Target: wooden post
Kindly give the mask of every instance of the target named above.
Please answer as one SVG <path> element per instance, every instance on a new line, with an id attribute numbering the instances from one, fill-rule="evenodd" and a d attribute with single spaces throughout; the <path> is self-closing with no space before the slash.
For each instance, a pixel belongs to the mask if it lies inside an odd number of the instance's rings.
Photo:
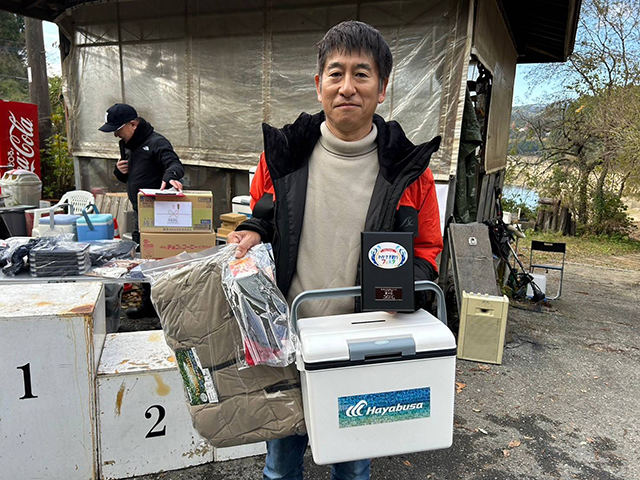
<path id="1" fill-rule="evenodd" d="M 567 207 L 562 207 L 560 213 L 559 217 L 558 230 L 564 234 L 566 234 L 567 228 L 568 215 L 569 211 Z"/>
<path id="2" fill-rule="evenodd" d="M 557 227 L 558 222 L 557 221 L 557 212 L 555 208 L 550 212 L 550 218 L 549 227 L 550 231 L 555 232 Z"/>
<path id="3" fill-rule="evenodd" d="M 538 208 L 537 213 L 536 222 L 535 220 L 534 230 L 542 230 L 544 221 L 544 216 L 545 210 L 541 208 Z"/>
<path id="4" fill-rule="evenodd" d="M 26 40 L 29 74 L 29 88 L 31 101 L 38 106 L 39 126 L 39 148 L 43 150 L 46 146 L 46 140 L 52 135 L 51 112 L 51 106 L 50 102 L 48 80 L 46 68 L 46 59 L 43 36 L 42 21 L 34 18 L 25 17 Z"/>
<path id="5" fill-rule="evenodd" d="M 553 212 L 549 211 L 545 211 L 543 229 L 543 230 L 546 234 L 550 229 Z"/>

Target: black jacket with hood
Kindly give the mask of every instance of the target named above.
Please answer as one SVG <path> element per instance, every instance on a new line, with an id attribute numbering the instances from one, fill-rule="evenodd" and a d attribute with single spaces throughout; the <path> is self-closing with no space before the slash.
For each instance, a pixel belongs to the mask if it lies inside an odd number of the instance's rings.
<path id="1" fill-rule="evenodd" d="M 298 247 L 302 228 L 308 176 L 308 162 L 316 144 L 321 135 L 320 126 L 325 119 L 324 111 L 314 115 L 302 113 L 295 122 L 280 129 L 263 124 L 264 146 L 264 156 L 275 195 L 265 192 L 253 207 L 253 217 L 240 225 L 237 230 L 250 230 L 259 233 L 263 242 L 272 242 L 276 263 L 277 284 L 286 297 L 291 284 L 297 263 Z M 417 221 L 405 221 L 417 218 L 417 209 L 405 207 L 397 208 L 405 190 L 423 174 L 427 168 L 432 154 L 438 150 L 441 137 L 436 137 L 430 142 L 416 146 L 408 140 L 399 124 L 394 121 L 387 122 L 378 115 L 374 115 L 373 121 L 378 129 L 377 137 L 379 170 L 365 221 L 365 231 L 413 231 L 417 235 Z M 437 271 L 431 263 L 415 256 L 415 280 L 434 280 L 437 276 Z M 426 296 L 422 293 L 416 296 L 416 308 L 423 306 Z M 438 225 L 437 235 L 442 239 Z"/>
<path id="2" fill-rule="evenodd" d="M 115 167 L 114 174 L 118 180 L 127 184 L 128 197 L 137 212 L 137 198 L 138 191 L 142 188 L 160 188 L 162 180 L 168 184 L 170 180 L 180 180 L 184 174 L 184 168 L 170 142 L 162 135 L 154 131 L 153 126 L 141 117 L 140 121 L 131 139 L 127 142 L 120 140 L 119 145 L 122 159 L 127 159 L 129 170 L 128 174 L 124 174 Z"/>

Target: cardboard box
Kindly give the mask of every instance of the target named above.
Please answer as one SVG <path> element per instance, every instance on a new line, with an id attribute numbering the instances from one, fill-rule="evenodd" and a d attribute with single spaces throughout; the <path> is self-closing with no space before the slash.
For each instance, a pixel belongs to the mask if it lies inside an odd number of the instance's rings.
<path id="1" fill-rule="evenodd" d="M 237 225 L 241 223 L 247 219 L 247 216 L 243 214 L 237 213 L 226 213 L 220 215 L 220 220 L 224 223 L 235 224 Z"/>
<path id="2" fill-rule="evenodd" d="M 232 213 L 221 214 L 220 218 L 222 222 L 220 227 L 217 232 L 219 236 L 226 238 L 227 235 L 233 231 L 235 231 L 238 226 L 246 220 L 247 220 L 247 216 L 242 214 Z"/>
<path id="3" fill-rule="evenodd" d="M 209 191 L 184 191 L 184 196 L 144 196 L 139 192 L 138 197 L 139 229 L 141 233 L 187 233 L 191 232 L 198 233 L 213 232 L 213 194 Z"/>
<path id="4" fill-rule="evenodd" d="M 183 252 L 194 253 L 216 246 L 216 234 L 212 232 L 206 233 L 141 233 L 141 244 L 140 249 L 141 257 L 145 259 L 161 259 L 178 255 Z"/>

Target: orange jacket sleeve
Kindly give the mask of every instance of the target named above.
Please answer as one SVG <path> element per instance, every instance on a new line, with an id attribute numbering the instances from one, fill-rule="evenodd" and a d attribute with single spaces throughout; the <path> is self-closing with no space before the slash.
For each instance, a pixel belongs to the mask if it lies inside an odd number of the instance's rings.
<path id="1" fill-rule="evenodd" d="M 250 208 L 253 210 L 257 202 L 262 198 L 265 193 L 273 194 L 273 199 L 275 202 L 275 195 L 273 186 L 269 172 L 266 164 L 264 152 L 262 152 L 259 163 L 250 188 L 250 194 L 251 198 L 250 203 Z"/>
<path id="2" fill-rule="evenodd" d="M 406 206 L 416 209 L 418 213 L 418 235 L 414 239 L 414 253 L 415 257 L 424 259 L 438 272 L 436 258 L 443 248 L 443 240 L 441 232 L 439 210 L 434 178 L 431 171 L 428 167 L 423 174 L 412 184 L 406 189 L 397 207 Z"/>

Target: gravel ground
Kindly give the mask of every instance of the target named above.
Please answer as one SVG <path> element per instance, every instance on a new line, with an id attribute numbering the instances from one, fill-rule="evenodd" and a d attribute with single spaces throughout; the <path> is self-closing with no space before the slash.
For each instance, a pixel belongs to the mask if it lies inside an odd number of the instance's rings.
<path id="1" fill-rule="evenodd" d="M 640 258 L 635 257 L 621 262 L 622 268 L 610 268 L 573 264 L 567 266 L 562 297 L 536 312 L 528 305 L 511 306 L 509 313 L 510 342 L 506 346 L 502 365 L 484 365 L 460 359 L 457 363 L 454 438 L 453 446 L 448 449 L 372 460 L 372 478 L 396 480 L 433 479 L 535 479 L 630 480 L 640 478 L 640 368 Z M 209 464 L 183 470 L 136 477 L 140 480 L 185 480 L 260 479 L 265 459 L 261 457 Z M 305 458 L 306 479 L 313 480 L 329 478 L 328 467 L 314 465 L 309 450 Z"/>

